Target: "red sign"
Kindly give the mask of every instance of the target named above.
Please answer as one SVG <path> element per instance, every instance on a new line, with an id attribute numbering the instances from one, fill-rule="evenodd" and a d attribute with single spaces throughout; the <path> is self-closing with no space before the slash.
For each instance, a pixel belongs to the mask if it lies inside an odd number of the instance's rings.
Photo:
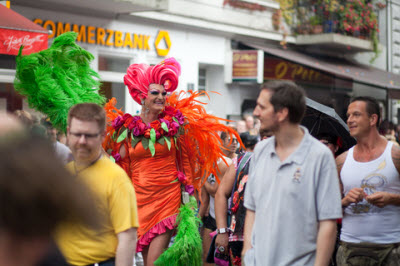
<path id="1" fill-rule="evenodd" d="M 17 55 L 21 45 L 24 45 L 23 55 L 25 55 L 41 51 L 42 50 L 47 49 L 48 41 L 48 34 L 42 33 L 24 31 L 18 30 L 4 29 L 0 29 L 0 54 Z"/>
<path id="2" fill-rule="evenodd" d="M 316 83 L 329 85 L 330 84 L 334 84 L 334 77 L 323 73 L 319 71 L 309 68 L 299 64 L 294 63 L 281 59 L 270 57 L 266 57 L 264 61 L 264 79 L 269 79 L 290 80 L 300 82 Z"/>
<path id="3" fill-rule="evenodd" d="M 257 80 L 258 72 L 258 50 L 241 50 L 239 51 L 233 51 L 232 74 L 232 81 L 240 81 Z"/>

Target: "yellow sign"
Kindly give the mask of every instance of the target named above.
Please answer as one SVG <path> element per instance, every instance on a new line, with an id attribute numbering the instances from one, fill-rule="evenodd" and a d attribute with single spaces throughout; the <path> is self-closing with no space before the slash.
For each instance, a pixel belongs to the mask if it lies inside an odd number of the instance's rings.
<path id="1" fill-rule="evenodd" d="M 134 49 L 151 51 L 149 41 L 152 35 L 139 34 L 108 29 L 92 26 L 80 25 L 60 22 L 56 22 L 49 20 L 44 21 L 39 18 L 33 20 L 33 22 L 48 30 L 51 30 L 51 34 L 47 38 L 53 38 L 69 31 L 73 31 L 78 33 L 77 41 L 80 42 L 99 45 Z M 171 47 L 171 42 L 168 31 L 162 31 L 160 30 L 154 42 L 156 53 L 157 51 L 158 56 L 167 56 Z M 162 40 L 164 40 L 166 45 L 166 49 L 157 48 Z"/>
<path id="2" fill-rule="evenodd" d="M 156 51 L 159 56 L 165 56 L 167 55 L 169 51 L 171 46 L 171 42 L 169 37 L 169 33 L 166 31 L 159 31 L 155 41 L 155 47 Z M 164 40 L 166 47 L 166 49 L 162 49 L 158 47 L 161 44 L 159 43 L 163 40 Z"/>

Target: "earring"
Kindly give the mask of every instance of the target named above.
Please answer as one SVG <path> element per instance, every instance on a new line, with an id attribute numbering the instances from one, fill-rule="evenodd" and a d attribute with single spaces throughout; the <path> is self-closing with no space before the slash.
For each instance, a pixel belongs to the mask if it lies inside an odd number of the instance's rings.
<path id="1" fill-rule="evenodd" d="M 145 106 L 144 100 L 142 99 L 141 103 L 142 101 L 142 111 L 145 116 L 146 118 L 148 113 L 149 113 L 150 109 L 149 108 Z"/>

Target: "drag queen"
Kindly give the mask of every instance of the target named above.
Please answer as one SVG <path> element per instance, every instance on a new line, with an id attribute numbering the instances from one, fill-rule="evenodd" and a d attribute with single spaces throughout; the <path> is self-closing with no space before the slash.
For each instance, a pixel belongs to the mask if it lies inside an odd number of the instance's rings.
<path id="1" fill-rule="evenodd" d="M 187 98 L 181 98 L 183 93 L 170 95 L 178 87 L 178 77 L 181 71 L 179 63 L 174 58 L 170 58 L 153 67 L 145 64 L 134 64 L 129 67 L 125 76 L 124 80 L 133 99 L 142 106 L 141 114 L 137 116 L 123 113 L 115 108 L 115 98 L 105 105 L 110 123 L 104 149 L 110 151 L 113 158 L 128 174 L 131 178 L 136 192 L 139 220 L 137 251 L 142 252 L 145 265 L 152 265 L 160 257 L 156 264 L 180 264 L 176 261 L 183 258 L 182 265 L 201 265 L 201 240 L 197 228 L 199 219 L 195 216 L 196 200 L 193 196 L 195 189 L 199 189 L 202 183 L 201 178 L 197 178 L 212 170 L 214 164 L 222 154 L 217 131 L 229 129 L 225 126 L 219 123 L 220 119 L 207 114 L 204 109 L 195 98 L 201 94 L 193 93 Z M 174 245 L 164 253 L 178 223 L 178 229 Z"/>

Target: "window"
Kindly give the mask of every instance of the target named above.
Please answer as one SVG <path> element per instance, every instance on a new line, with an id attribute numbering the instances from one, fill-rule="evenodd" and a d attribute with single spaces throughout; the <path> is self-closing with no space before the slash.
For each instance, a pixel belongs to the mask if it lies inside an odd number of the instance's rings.
<path id="1" fill-rule="evenodd" d="M 206 91 L 206 69 L 204 68 L 199 68 L 198 81 L 198 89 L 199 93 L 201 91 Z"/>

